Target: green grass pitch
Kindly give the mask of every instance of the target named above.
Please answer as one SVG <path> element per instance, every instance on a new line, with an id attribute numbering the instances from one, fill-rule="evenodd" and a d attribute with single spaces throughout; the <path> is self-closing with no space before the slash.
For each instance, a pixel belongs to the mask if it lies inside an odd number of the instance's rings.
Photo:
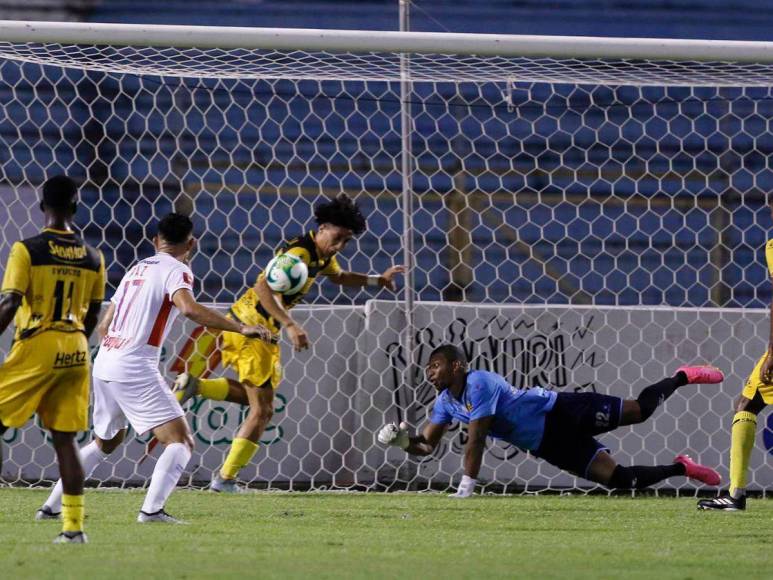
<path id="1" fill-rule="evenodd" d="M 773 517 L 773 501 L 751 499 L 746 513 L 698 513 L 694 498 L 675 498 L 583 496 L 488 496 L 459 501 L 437 494 L 252 493 L 230 496 L 188 490 L 174 492 L 167 507 L 171 513 L 187 520 L 190 525 L 137 524 L 134 520 L 144 492 L 86 491 L 88 545 L 54 545 L 50 543 L 59 530 L 59 522 L 33 522 L 33 513 L 46 497 L 46 490 L 5 489 L 0 490 L 0 578 L 108 579 L 135 578 L 451 578 L 605 578 L 748 579 L 773 577 L 773 551 L 770 546 Z"/>

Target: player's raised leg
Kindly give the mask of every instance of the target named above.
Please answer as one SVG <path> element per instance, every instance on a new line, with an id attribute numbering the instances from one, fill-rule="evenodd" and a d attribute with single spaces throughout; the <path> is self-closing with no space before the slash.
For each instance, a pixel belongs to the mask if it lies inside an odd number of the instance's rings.
<path id="1" fill-rule="evenodd" d="M 139 523 L 183 523 L 169 514 L 164 509 L 168 498 L 176 486 L 185 468 L 190 460 L 193 448 L 193 441 L 188 426 L 183 417 L 178 417 L 153 429 L 153 433 L 166 448 L 157 461 L 145 499 L 137 518 Z"/>
<path id="2" fill-rule="evenodd" d="M 176 377 L 173 390 L 181 406 L 196 395 L 207 399 L 232 402 L 248 406 L 249 400 L 244 385 L 238 381 L 226 377 L 200 379 L 189 373 L 182 373 Z"/>
<path id="3" fill-rule="evenodd" d="M 722 371 L 715 367 L 707 365 L 696 365 L 694 366 L 683 366 L 677 369 L 673 377 L 666 378 L 643 389 L 637 398 L 623 401 L 621 416 L 619 426 L 623 426 L 641 423 L 647 420 L 655 411 L 661 405 L 679 388 L 689 384 L 713 384 L 720 383 L 724 378 Z"/>

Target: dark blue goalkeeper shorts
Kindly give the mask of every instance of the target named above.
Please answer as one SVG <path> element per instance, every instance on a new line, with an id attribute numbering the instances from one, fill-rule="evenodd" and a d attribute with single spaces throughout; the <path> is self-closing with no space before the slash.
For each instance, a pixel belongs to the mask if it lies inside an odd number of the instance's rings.
<path id="1" fill-rule="evenodd" d="M 588 468 L 600 451 L 610 451 L 607 447 L 595 439 L 595 435 L 613 430 L 619 425 L 623 400 L 618 397 L 595 393 L 558 393 L 554 406 L 546 415 L 543 437 L 539 446 L 532 454 L 545 460 L 559 468 L 581 477 L 587 478 Z"/>

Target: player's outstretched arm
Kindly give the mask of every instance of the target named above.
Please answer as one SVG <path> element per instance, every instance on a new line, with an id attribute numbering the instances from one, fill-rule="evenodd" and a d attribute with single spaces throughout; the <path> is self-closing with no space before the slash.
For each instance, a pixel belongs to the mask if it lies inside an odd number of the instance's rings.
<path id="1" fill-rule="evenodd" d="M 275 342 L 272 333 L 266 328 L 260 325 L 248 326 L 226 317 L 218 312 L 198 303 L 187 289 L 182 288 L 176 291 L 171 299 L 183 316 L 205 327 L 239 333 L 249 337 L 256 338 L 270 342 Z"/>
<path id="2" fill-rule="evenodd" d="M 405 267 L 401 265 L 397 265 L 391 267 L 378 276 L 373 276 L 362 273 L 350 272 L 340 272 L 336 274 L 328 276 L 331 281 L 340 285 L 356 287 L 371 286 L 383 288 L 387 288 L 393 291 L 396 291 L 395 277 L 399 274 L 405 273 Z"/>
<path id="3" fill-rule="evenodd" d="M 304 329 L 294 321 L 287 310 L 284 306 L 281 298 L 281 294 L 273 292 L 264 278 L 261 275 L 255 285 L 255 289 L 261 304 L 268 314 L 282 325 L 286 330 L 295 350 L 299 351 L 309 347 L 308 337 Z"/>
<path id="4" fill-rule="evenodd" d="M 5 330 L 13 319 L 22 302 L 22 295 L 16 292 L 6 292 L 0 295 L 0 334 L 5 331 Z"/>
<path id="5" fill-rule="evenodd" d="M 468 428 L 468 440 L 465 447 L 464 460 L 464 468 L 465 474 L 472 478 L 477 478 L 481 466 L 483 453 L 485 449 L 485 442 L 489 432 L 494 417 L 493 415 L 470 421 Z"/>
<path id="6" fill-rule="evenodd" d="M 456 493 L 451 497 L 462 498 L 466 498 L 473 494 L 482 462 L 483 453 L 485 449 L 485 442 L 493 420 L 493 415 L 470 421 L 468 428 L 468 439 L 465 449 L 463 462 L 464 466 L 464 474 Z"/>

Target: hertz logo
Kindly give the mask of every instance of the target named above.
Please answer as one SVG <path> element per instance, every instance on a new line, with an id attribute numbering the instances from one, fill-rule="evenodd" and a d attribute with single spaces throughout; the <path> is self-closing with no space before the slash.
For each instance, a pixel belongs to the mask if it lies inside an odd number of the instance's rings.
<path id="1" fill-rule="evenodd" d="M 85 258 L 87 254 L 87 249 L 83 246 L 61 246 L 56 244 L 52 241 L 49 241 L 49 250 L 51 254 L 59 258 L 70 260 L 81 260 Z"/>
<path id="2" fill-rule="evenodd" d="M 87 353 L 84 351 L 77 351 L 70 353 L 56 352 L 53 368 L 69 368 L 87 365 Z"/>

